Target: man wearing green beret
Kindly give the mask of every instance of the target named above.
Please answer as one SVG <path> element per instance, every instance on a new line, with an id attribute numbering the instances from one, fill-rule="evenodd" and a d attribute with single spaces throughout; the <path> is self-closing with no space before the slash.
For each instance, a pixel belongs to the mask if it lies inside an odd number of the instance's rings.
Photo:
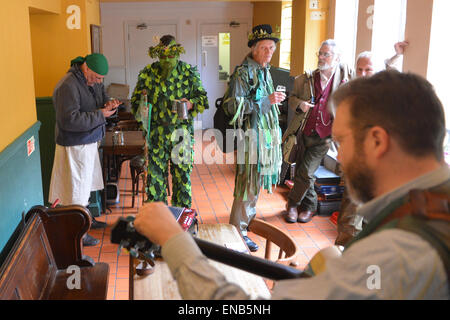
<path id="1" fill-rule="evenodd" d="M 169 166 L 172 179 L 172 189 L 171 206 L 191 208 L 192 202 L 190 177 L 193 167 L 194 152 L 193 148 L 194 140 L 194 129 L 193 122 L 195 117 L 209 107 L 207 96 L 202 84 L 197 68 L 185 62 L 179 60 L 180 54 L 184 53 L 184 49 L 171 34 L 162 36 L 158 45 L 149 48 L 149 56 L 159 60 L 146 66 L 139 74 L 136 86 L 131 100 L 132 110 L 137 120 L 142 122 L 144 129 L 147 133 L 148 151 L 148 177 L 146 190 L 148 202 L 159 201 L 167 203 L 167 197 Z M 184 117 L 180 113 L 172 111 L 172 104 L 178 102 L 185 102 L 186 106 Z M 147 110 L 147 120 L 143 120 L 141 116 L 143 109 Z M 148 101 L 149 105 L 145 105 L 144 101 Z M 148 117 L 148 110 L 152 111 Z"/>
<path id="2" fill-rule="evenodd" d="M 76 205 L 87 206 L 91 191 L 102 190 L 104 187 L 101 166 L 98 153 L 98 144 L 105 135 L 105 129 L 106 119 L 115 113 L 120 102 L 116 100 L 110 100 L 105 91 L 102 78 L 108 73 L 108 60 L 101 54 L 95 53 L 82 57 L 78 57 L 72 60 L 70 69 L 55 87 L 53 95 L 53 103 L 56 113 L 56 124 L 55 133 L 56 147 L 49 194 L 49 202 L 53 203 L 58 200 L 61 205 Z M 83 239 L 83 245 L 88 246 L 96 245 L 99 241 L 87 234 Z M 94 220 L 91 228 L 105 227 L 105 224 Z"/>

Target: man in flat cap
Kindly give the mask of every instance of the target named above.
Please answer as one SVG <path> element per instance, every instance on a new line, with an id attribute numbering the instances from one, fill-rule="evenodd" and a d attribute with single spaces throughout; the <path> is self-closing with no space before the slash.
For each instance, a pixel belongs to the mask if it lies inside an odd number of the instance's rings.
<path id="1" fill-rule="evenodd" d="M 138 121 L 142 122 L 143 127 L 147 134 L 148 149 L 147 202 L 160 201 L 167 203 L 167 197 L 169 166 L 172 178 L 172 189 L 171 206 L 182 207 L 188 208 L 192 206 L 191 181 L 190 177 L 193 168 L 194 152 L 194 130 L 193 121 L 195 117 L 209 107 L 207 96 L 201 82 L 200 75 L 196 67 L 179 60 L 180 55 L 185 52 L 184 48 L 176 42 L 172 35 L 165 35 L 160 38 L 159 44 L 149 48 L 149 57 L 159 60 L 141 69 L 131 100 L 133 113 Z M 172 111 L 172 103 L 185 102 L 187 111 L 184 117 L 177 113 Z M 151 110 L 150 116 L 142 116 L 142 109 Z"/>
<path id="2" fill-rule="evenodd" d="M 72 60 L 70 69 L 64 77 L 59 81 L 54 90 L 53 97 L 53 103 L 56 113 L 56 121 L 55 136 L 56 141 L 55 154 L 49 193 L 49 202 L 54 203 L 57 199 L 61 205 L 79 205 L 88 206 L 91 191 L 102 190 L 104 187 L 101 166 L 98 153 L 98 144 L 105 135 L 106 118 L 114 114 L 120 102 L 116 100 L 110 100 L 105 91 L 102 81 L 108 70 L 108 60 L 101 54 L 95 53 L 82 57 L 78 57 Z M 88 246 L 96 245 L 99 241 L 87 234 L 83 239 L 83 245 Z M 103 228 L 107 225 L 94 219 L 91 228 Z"/>
<path id="3" fill-rule="evenodd" d="M 279 174 L 282 160 L 280 143 L 281 139 L 281 131 L 278 120 L 279 110 L 277 104 L 285 100 L 285 94 L 281 92 L 275 92 L 271 76 L 269 63 L 276 48 L 279 37 L 273 31 L 269 24 L 255 26 L 249 36 L 248 46 L 251 50 L 241 65 L 236 68 L 230 79 L 228 95 L 224 100 L 225 111 L 236 119 L 235 128 L 243 130 L 246 134 L 241 140 L 238 136 L 238 152 L 235 181 L 234 198 L 229 223 L 235 225 L 242 235 L 247 245 L 251 251 L 257 251 L 259 246 L 247 236 L 247 227 L 256 214 L 256 205 L 261 187 L 271 193 L 273 185 L 279 183 Z M 242 151 L 243 156 L 239 156 Z"/>

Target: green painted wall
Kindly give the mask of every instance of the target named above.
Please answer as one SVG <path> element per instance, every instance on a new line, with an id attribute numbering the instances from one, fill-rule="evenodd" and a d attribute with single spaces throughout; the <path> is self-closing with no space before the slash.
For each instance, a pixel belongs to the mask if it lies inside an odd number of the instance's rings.
<path id="1" fill-rule="evenodd" d="M 0 154 L 0 256 L 0 264 L 6 251 L 10 250 L 8 242 L 19 224 L 22 218 L 32 206 L 43 204 L 43 198 L 40 155 L 39 138 L 39 129 L 42 124 L 38 121 L 31 127 L 3 150 Z M 27 145 L 31 139 L 34 139 L 34 151 L 28 155 L 28 151 Z"/>

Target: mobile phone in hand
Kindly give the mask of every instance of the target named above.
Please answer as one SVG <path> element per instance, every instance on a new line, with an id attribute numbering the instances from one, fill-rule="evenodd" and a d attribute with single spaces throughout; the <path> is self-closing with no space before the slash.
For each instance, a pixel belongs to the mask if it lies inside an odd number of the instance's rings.
<path id="1" fill-rule="evenodd" d="M 286 87 L 282 85 L 277 85 L 276 90 L 278 92 L 286 92 Z"/>

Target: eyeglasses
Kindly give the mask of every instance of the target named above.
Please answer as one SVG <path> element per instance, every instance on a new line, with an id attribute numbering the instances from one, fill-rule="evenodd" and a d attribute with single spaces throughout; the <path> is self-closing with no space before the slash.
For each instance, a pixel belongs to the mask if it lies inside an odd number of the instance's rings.
<path id="1" fill-rule="evenodd" d="M 338 149 L 339 149 L 341 143 L 344 139 L 346 137 L 353 133 L 351 132 L 348 133 L 340 136 L 334 136 L 332 137 L 332 141 L 334 144 L 337 150 Z"/>
<path id="2" fill-rule="evenodd" d="M 323 52 L 318 52 L 316 53 L 317 57 L 323 56 L 323 57 L 327 58 L 333 55 L 333 53 Z"/>
<path id="3" fill-rule="evenodd" d="M 339 149 L 340 145 L 344 139 L 345 138 L 350 135 L 353 134 L 353 131 L 352 131 L 340 136 L 334 136 L 332 137 L 332 141 L 336 147 L 336 149 Z M 357 135 L 365 137 L 367 130 L 375 126 L 376 125 L 366 125 L 362 127 L 355 131 Z"/>

